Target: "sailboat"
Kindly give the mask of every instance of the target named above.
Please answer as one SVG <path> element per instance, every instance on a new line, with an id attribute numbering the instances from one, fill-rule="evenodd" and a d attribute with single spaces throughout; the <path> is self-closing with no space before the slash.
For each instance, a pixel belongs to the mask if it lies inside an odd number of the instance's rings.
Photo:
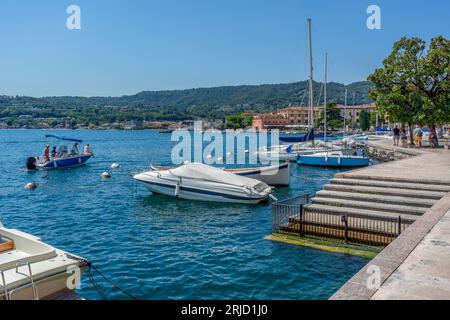
<path id="1" fill-rule="evenodd" d="M 346 155 L 341 151 L 327 151 L 306 155 L 299 155 L 297 159 L 298 164 L 315 166 L 330 167 L 335 167 L 339 168 L 344 167 L 362 167 L 370 165 L 370 160 L 368 157 L 352 155 Z M 328 55 L 326 52 L 325 61 L 325 69 L 324 92 L 324 140 L 326 143 L 327 137 L 327 77 L 328 59 Z"/>

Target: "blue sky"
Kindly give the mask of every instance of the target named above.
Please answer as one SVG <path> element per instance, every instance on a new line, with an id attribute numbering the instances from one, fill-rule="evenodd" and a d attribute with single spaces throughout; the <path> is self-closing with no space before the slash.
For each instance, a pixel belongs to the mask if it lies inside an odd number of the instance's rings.
<path id="1" fill-rule="evenodd" d="M 449 14 L 450 2 L 446 0 L 370 0 L 163 0 L 38 0 L 1 0 L 0 5 L 0 94 L 43 96 L 49 95 L 116 96 L 135 93 L 144 90 L 178 89 L 230 85 L 295 82 L 307 78 L 307 37 L 306 20 L 309 15 L 313 20 L 313 35 L 315 78 L 323 79 L 323 63 L 325 51 L 329 52 L 329 81 L 347 83 L 363 80 L 378 66 L 391 50 L 393 42 L 403 36 L 418 36 L 428 40 L 437 35 L 449 37 L 450 29 Z M 367 30 L 366 25 L 366 10 L 369 4 L 380 5 L 382 12 L 382 30 Z M 71 3 L 81 7 L 81 30 L 67 30 L 66 25 L 66 9 Z"/>

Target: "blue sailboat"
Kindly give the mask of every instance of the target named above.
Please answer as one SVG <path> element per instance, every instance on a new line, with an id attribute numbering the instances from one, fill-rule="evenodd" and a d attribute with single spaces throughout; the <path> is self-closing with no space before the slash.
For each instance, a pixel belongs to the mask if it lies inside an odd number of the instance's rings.
<path id="1" fill-rule="evenodd" d="M 59 147 L 56 155 L 53 155 L 47 158 L 45 155 L 33 157 L 29 157 L 26 162 L 26 166 L 28 170 L 45 169 L 70 168 L 80 166 L 86 163 L 94 155 L 88 148 L 87 152 L 83 151 L 82 153 L 69 153 L 67 145 L 63 143 Z M 49 134 L 44 137 L 49 138 L 54 138 L 60 141 L 68 141 L 78 143 L 82 143 L 82 140 L 64 137 Z"/>
<path id="2" fill-rule="evenodd" d="M 278 139 L 282 142 L 289 143 L 299 143 L 303 142 L 312 141 L 315 139 L 315 135 L 314 128 L 310 128 L 310 129 L 307 134 L 306 134 L 302 136 L 294 136 L 292 137 L 282 136 Z"/>
<path id="3" fill-rule="evenodd" d="M 297 163 L 303 165 L 315 166 L 328 167 L 340 168 L 351 167 L 362 167 L 370 165 L 370 160 L 368 157 L 360 156 L 349 156 L 345 155 L 340 151 L 334 151 L 332 152 L 325 152 L 308 155 L 299 155 L 297 159 Z"/>

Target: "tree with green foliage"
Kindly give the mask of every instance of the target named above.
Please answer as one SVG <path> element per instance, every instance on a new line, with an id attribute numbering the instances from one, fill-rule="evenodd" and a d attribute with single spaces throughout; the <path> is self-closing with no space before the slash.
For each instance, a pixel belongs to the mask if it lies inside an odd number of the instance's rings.
<path id="1" fill-rule="evenodd" d="M 409 124 L 411 140 L 413 142 L 413 134 L 412 130 L 413 124 L 428 125 L 433 131 L 436 125 L 450 123 L 450 41 L 441 36 L 432 39 L 427 51 L 425 41 L 418 38 L 403 38 L 394 44 L 393 51 L 383 63 L 383 67 L 377 70 L 367 78 L 376 86 L 368 94 L 374 100 L 380 113 L 387 113 L 390 121 Z"/>
<path id="2" fill-rule="evenodd" d="M 359 124 L 362 131 L 368 131 L 370 128 L 370 115 L 368 111 L 366 110 L 364 110 L 360 113 L 359 118 Z"/>
<path id="3" fill-rule="evenodd" d="M 328 104 L 327 102 L 327 130 L 333 130 L 337 128 L 341 128 L 343 125 L 343 118 L 339 109 L 336 108 L 337 104 L 333 102 L 329 102 Z M 315 127 L 318 127 L 323 128 L 324 124 L 324 110 L 322 110 L 319 117 L 315 121 Z"/>
<path id="4" fill-rule="evenodd" d="M 240 114 L 230 115 L 226 116 L 225 120 L 226 126 L 227 128 L 236 129 L 243 129 L 248 127 L 251 126 L 251 125 L 253 121 L 253 117 L 251 116 L 244 116 L 241 112 Z"/>

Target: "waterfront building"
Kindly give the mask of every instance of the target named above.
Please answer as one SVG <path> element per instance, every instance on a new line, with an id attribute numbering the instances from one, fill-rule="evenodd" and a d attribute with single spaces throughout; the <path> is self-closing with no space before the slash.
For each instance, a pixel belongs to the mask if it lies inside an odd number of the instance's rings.
<path id="1" fill-rule="evenodd" d="M 308 115 L 309 116 L 310 107 L 306 106 L 291 106 L 286 108 L 277 110 L 276 112 L 264 114 L 253 115 L 253 119 L 252 128 L 255 130 L 272 129 L 299 128 L 307 127 L 309 123 Z M 369 112 L 376 112 L 375 104 L 367 104 L 363 105 L 349 106 L 339 105 L 335 107 L 340 110 L 341 116 L 346 118 L 348 124 L 354 126 L 359 126 L 359 117 L 362 111 L 365 110 Z M 318 119 L 323 109 L 322 105 L 313 107 L 314 119 Z"/>

